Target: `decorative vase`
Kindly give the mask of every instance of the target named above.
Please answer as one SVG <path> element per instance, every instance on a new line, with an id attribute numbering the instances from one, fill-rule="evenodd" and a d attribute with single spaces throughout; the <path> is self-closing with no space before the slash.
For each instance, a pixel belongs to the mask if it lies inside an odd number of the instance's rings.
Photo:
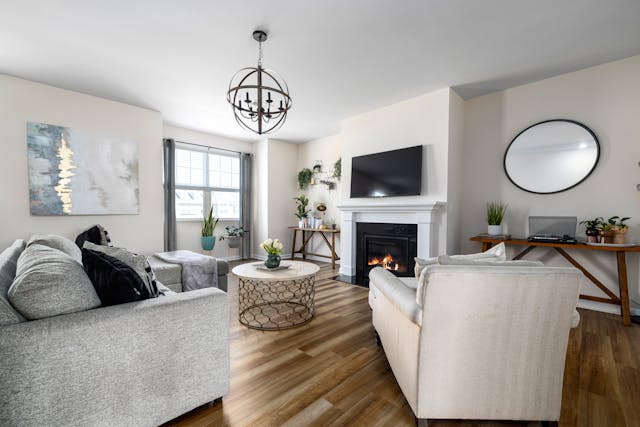
<path id="1" fill-rule="evenodd" d="M 228 241 L 228 247 L 231 248 L 237 248 L 240 246 L 241 238 L 240 236 L 228 236 L 224 238 Z"/>
<path id="2" fill-rule="evenodd" d="M 626 242 L 625 236 L 627 232 L 630 229 L 626 228 L 622 229 L 618 228 L 614 230 L 613 241 L 614 244 L 625 244 Z"/>
<path id="3" fill-rule="evenodd" d="M 202 236 L 201 239 L 201 245 L 203 250 L 208 251 L 212 250 L 215 246 L 216 241 L 216 237 L 214 236 Z"/>
<path id="4" fill-rule="evenodd" d="M 590 243 L 598 243 L 599 241 L 598 237 L 599 231 L 596 229 L 586 229 L 585 233 L 587 237 L 587 242 Z"/>
<path id="5" fill-rule="evenodd" d="M 298 225 L 299 228 L 305 228 L 305 219 L 300 219 Z"/>
<path id="6" fill-rule="evenodd" d="M 601 230 L 600 233 L 600 243 L 606 244 L 610 244 L 613 243 L 613 238 L 614 232 L 612 231 L 605 231 Z"/>
<path id="7" fill-rule="evenodd" d="M 488 225 L 488 235 L 491 236 L 497 236 L 502 234 L 502 226 L 501 224 L 499 225 Z"/>
<path id="8" fill-rule="evenodd" d="M 268 254 L 267 258 L 264 263 L 267 268 L 275 268 L 279 266 L 281 261 L 281 259 L 280 255 L 274 254 Z"/>

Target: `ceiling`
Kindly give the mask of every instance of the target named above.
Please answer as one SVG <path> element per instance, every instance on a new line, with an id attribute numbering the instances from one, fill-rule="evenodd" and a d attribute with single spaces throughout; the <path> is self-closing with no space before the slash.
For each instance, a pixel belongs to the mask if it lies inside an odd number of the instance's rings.
<path id="1" fill-rule="evenodd" d="M 264 65 L 279 72 L 288 83 L 294 103 L 285 127 L 271 135 L 278 139 L 299 142 L 338 133 L 341 119 L 451 85 L 464 99 L 640 53 L 640 1 L 634 0 L 482 0 L 244 0 L 240 1 L 188 0 L 0 0 L 0 72 L 110 99 L 157 110 L 169 124 L 252 141 L 255 136 L 239 128 L 225 99 L 230 77 L 241 67 L 256 66 L 257 44 L 250 35 L 256 27 L 269 31 L 269 39 L 264 46 Z"/>

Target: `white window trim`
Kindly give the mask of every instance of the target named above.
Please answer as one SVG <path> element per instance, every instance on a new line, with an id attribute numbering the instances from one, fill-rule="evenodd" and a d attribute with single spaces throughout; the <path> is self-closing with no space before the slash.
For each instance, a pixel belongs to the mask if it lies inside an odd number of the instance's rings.
<path id="1" fill-rule="evenodd" d="M 198 186 L 188 185 L 181 185 L 176 183 L 175 190 L 186 190 L 203 191 L 203 215 L 206 215 L 211 207 L 211 192 L 229 192 L 238 193 L 240 204 L 242 199 L 241 188 L 215 187 L 207 185 Z M 188 144 L 183 144 L 177 143 L 176 149 L 185 151 L 202 152 L 206 154 L 204 157 L 204 168 L 203 172 L 206 184 L 209 184 L 209 154 L 214 154 L 216 155 L 240 159 L 240 152 L 231 154 L 227 151 L 223 151 L 212 147 L 191 146 Z M 183 222 L 201 222 L 204 218 L 176 218 L 176 221 Z M 240 221 L 240 213 L 237 218 L 217 218 L 221 221 Z"/>

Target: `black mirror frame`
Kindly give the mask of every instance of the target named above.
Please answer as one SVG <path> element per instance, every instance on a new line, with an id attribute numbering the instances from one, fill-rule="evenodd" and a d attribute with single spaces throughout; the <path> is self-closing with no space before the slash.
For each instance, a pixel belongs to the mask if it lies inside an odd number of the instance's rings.
<path id="1" fill-rule="evenodd" d="M 550 194 L 555 194 L 570 190 L 583 182 L 590 176 L 597 166 L 599 162 L 601 151 L 599 140 L 593 131 L 589 127 L 578 121 L 567 119 L 550 119 L 533 124 L 522 130 L 512 139 L 507 148 L 503 157 L 503 169 L 507 177 L 512 184 L 518 188 L 529 193 L 545 195 Z M 506 164 L 506 158 L 511 146 L 519 136 L 528 130 L 536 126 L 550 122 L 568 122 L 579 126 L 585 129 L 593 138 L 596 144 L 597 154 L 594 164 L 587 174 L 578 182 L 570 186 L 560 190 L 549 192 L 538 192 L 526 189 L 517 184 L 511 177 L 507 171 Z"/>

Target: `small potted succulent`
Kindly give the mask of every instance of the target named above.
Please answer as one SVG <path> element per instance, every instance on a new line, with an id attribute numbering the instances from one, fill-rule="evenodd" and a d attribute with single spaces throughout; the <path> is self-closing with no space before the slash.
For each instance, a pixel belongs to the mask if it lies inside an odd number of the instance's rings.
<path id="1" fill-rule="evenodd" d="M 599 227 L 602 222 L 603 224 L 603 220 L 600 216 L 594 219 L 581 221 L 580 224 L 585 226 L 585 233 L 587 237 L 587 243 L 599 243 L 599 238 L 598 240 L 599 232 Z"/>
<path id="2" fill-rule="evenodd" d="M 216 240 L 214 233 L 216 227 L 219 219 L 214 217 L 212 213 L 213 209 L 212 207 L 208 214 L 204 219 L 201 230 L 201 245 L 203 250 L 208 251 L 212 250 L 215 246 Z"/>
<path id="3" fill-rule="evenodd" d="M 616 221 L 617 217 L 610 217 L 606 222 L 602 221 L 598 227 L 600 238 L 600 243 L 607 244 L 612 244 L 613 242 L 614 231 L 616 226 Z"/>
<path id="4" fill-rule="evenodd" d="M 613 231 L 614 232 L 613 241 L 614 244 L 626 244 L 625 238 L 627 233 L 629 229 L 628 225 L 624 223 L 631 218 L 629 217 L 625 217 L 621 218 L 617 216 L 610 218 L 616 221 Z"/>
<path id="5" fill-rule="evenodd" d="M 295 216 L 299 219 L 298 228 L 304 228 L 308 225 L 307 222 L 308 216 L 310 212 L 310 209 L 308 209 L 309 199 L 302 193 L 293 199 L 296 201 L 296 211 Z"/>
<path id="6" fill-rule="evenodd" d="M 274 239 L 269 238 L 260 244 L 261 248 L 267 252 L 267 258 L 264 263 L 267 268 L 275 268 L 279 266 L 281 261 L 280 255 L 283 249 L 283 245 L 278 238 Z"/>
<path id="7" fill-rule="evenodd" d="M 239 248 L 242 238 L 246 232 L 242 226 L 231 225 L 227 225 L 225 228 L 226 234 L 220 237 L 220 240 L 227 240 L 228 248 Z"/>
<path id="8" fill-rule="evenodd" d="M 506 212 L 507 206 L 504 202 L 495 201 L 487 204 L 487 211 L 488 233 L 489 236 L 496 236 L 502 234 L 502 224 L 504 216 Z"/>

